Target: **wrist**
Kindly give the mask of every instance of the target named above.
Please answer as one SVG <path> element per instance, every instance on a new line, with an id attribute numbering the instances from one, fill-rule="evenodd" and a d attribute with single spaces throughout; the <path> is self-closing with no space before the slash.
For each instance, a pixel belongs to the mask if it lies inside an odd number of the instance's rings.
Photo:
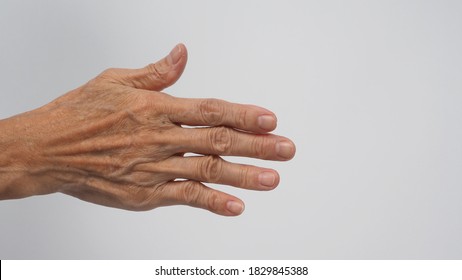
<path id="1" fill-rule="evenodd" d="M 11 199 L 51 193 L 55 191 L 46 166 L 41 166 L 40 158 L 36 141 L 34 139 L 31 129 L 28 125 L 27 118 L 24 114 L 0 121 L 0 199 Z"/>

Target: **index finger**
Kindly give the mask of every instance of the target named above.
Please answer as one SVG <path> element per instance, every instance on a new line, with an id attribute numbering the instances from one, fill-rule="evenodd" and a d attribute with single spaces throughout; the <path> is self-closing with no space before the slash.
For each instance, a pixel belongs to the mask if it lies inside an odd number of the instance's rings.
<path id="1" fill-rule="evenodd" d="M 179 98 L 174 98 L 169 111 L 169 117 L 171 121 L 175 123 L 193 126 L 226 126 L 254 133 L 266 133 L 275 129 L 277 124 L 277 119 L 274 113 L 266 109 L 257 106 L 232 103 L 217 99 L 201 99 Z"/>

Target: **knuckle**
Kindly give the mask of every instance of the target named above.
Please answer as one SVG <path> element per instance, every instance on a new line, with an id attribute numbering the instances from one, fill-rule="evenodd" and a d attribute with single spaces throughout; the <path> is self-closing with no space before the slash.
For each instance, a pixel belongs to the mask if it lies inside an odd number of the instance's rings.
<path id="1" fill-rule="evenodd" d="M 233 144 L 232 134 L 230 129 L 225 127 L 215 127 L 217 128 L 213 128 L 209 129 L 209 136 L 208 138 L 210 147 L 218 154 L 223 155 L 229 154 Z"/>
<path id="2" fill-rule="evenodd" d="M 113 74 L 116 70 L 115 68 L 109 68 L 105 69 L 102 73 L 102 75 L 109 75 Z"/>
<path id="3" fill-rule="evenodd" d="M 241 127 L 247 128 L 249 127 L 248 118 L 248 110 L 242 109 L 244 110 L 238 110 L 240 111 L 236 114 L 234 115 L 236 116 L 235 123 L 239 125 Z"/>
<path id="4" fill-rule="evenodd" d="M 213 99 L 205 99 L 199 102 L 199 111 L 202 119 L 204 123 L 213 126 L 221 124 L 223 120 L 223 109 L 224 111 L 223 101 L 216 99 L 211 98 Z"/>
<path id="5" fill-rule="evenodd" d="M 250 187 L 255 185 L 252 179 L 251 173 L 249 168 L 241 168 L 239 174 L 239 176 L 237 180 L 238 186 L 242 188 L 250 188 Z"/>
<path id="6" fill-rule="evenodd" d="M 159 107 L 154 97 L 147 94 L 133 94 L 131 100 L 130 98 L 129 103 L 125 112 L 130 119 L 136 120 L 140 117 L 144 118 L 148 118 L 150 116 L 157 116 L 158 108 Z"/>
<path id="7" fill-rule="evenodd" d="M 256 156 L 259 158 L 265 159 L 270 157 L 270 153 L 271 149 L 269 148 L 270 144 L 270 142 L 267 137 L 255 137 L 251 143 L 251 147 L 252 151 L 254 151 Z"/>
<path id="8" fill-rule="evenodd" d="M 198 168 L 199 178 L 204 181 L 213 183 L 219 181 L 223 174 L 223 161 L 220 157 L 216 156 L 205 156 L 203 160 L 200 163 Z"/>
<path id="9" fill-rule="evenodd" d="M 184 186 L 181 190 L 180 199 L 186 203 L 188 205 L 198 205 L 200 200 L 202 189 L 198 186 L 197 182 L 191 181 L 186 181 L 185 183 L 184 181 Z"/>
<path id="10" fill-rule="evenodd" d="M 123 78 L 123 69 L 117 68 L 107 68 L 102 72 L 95 78 L 93 80 L 96 84 L 101 83 L 107 82 L 114 83 L 122 83 Z"/>
<path id="11" fill-rule="evenodd" d="M 97 77 L 104 78 L 102 79 L 107 78 L 111 78 L 115 76 L 117 72 L 117 69 L 115 68 L 108 68 L 106 69 Z"/>
<path id="12" fill-rule="evenodd" d="M 127 209 L 134 211 L 144 211 L 152 209 L 151 202 L 152 201 L 151 196 L 147 193 L 147 189 L 138 187 L 139 186 L 132 186 L 127 189 L 127 195 L 125 201 L 125 205 Z"/>
<path id="13" fill-rule="evenodd" d="M 218 211 L 220 208 L 220 196 L 214 191 L 213 191 L 208 195 L 206 205 L 207 209 L 213 212 L 218 212 Z"/>
<path id="14" fill-rule="evenodd" d="M 168 82 L 167 81 L 167 80 L 164 74 L 166 74 L 159 68 L 158 64 L 154 63 L 152 63 L 148 65 L 147 64 L 146 68 L 149 74 L 152 75 L 155 80 L 158 80 L 164 83 Z"/>

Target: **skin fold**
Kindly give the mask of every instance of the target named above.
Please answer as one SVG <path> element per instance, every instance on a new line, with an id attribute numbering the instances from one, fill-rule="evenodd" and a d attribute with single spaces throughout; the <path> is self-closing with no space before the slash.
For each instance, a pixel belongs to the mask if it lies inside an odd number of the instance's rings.
<path id="1" fill-rule="evenodd" d="M 187 60 L 187 51 L 185 45 L 179 44 L 164 59 L 140 69 L 108 69 L 84 85 L 60 97 L 43 107 L 0 121 L 0 199 L 10 199 L 61 192 L 89 202 L 130 210 L 149 210 L 157 207 L 180 204 L 203 208 L 221 215 L 234 216 L 243 213 L 244 204 L 240 199 L 220 191 L 207 187 L 202 183 L 216 183 L 251 190 L 272 190 L 279 184 L 279 175 L 275 170 L 224 161 L 221 156 L 238 156 L 280 161 L 290 160 L 295 155 L 295 145 L 289 139 L 268 133 L 276 128 L 277 118 L 271 111 L 256 106 L 237 104 L 215 99 L 176 98 L 161 91 L 177 81 L 184 70 Z M 192 152 L 195 156 L 183 156 Z"/>

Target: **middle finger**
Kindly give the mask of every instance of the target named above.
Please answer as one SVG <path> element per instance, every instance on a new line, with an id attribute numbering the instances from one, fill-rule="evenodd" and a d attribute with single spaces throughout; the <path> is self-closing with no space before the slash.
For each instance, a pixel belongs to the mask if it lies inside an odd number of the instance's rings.
<path id="1" fill-rule="evenodd" d="M 288 139 L 280 136 L 269 134 L 252 134 L 226 127 L 209 127 L 205 128 L 180 128 L 175 140 L 178 153 L 186 153 L 190 152 L 198 154 L 210 155 L 233 156 L 239 156 L 270 160 L 284 161 L 293 158 L 295 151 L 294 144 Z"/>

